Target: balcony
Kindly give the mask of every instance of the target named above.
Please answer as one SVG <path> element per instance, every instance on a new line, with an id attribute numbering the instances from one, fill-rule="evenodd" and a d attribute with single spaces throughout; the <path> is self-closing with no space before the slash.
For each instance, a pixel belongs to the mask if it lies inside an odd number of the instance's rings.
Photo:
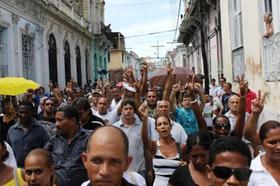
<path id="1" fill-rule="evenodd" d="M 44 0 L 49 3 L 47 4 L 52 4 L 54 6 L 60 11 L 69 17 L 74 21 L 84 28 L 88 29 L 90 24 L 88 20 L 87 20 L 82 16 L 83 12 L 81 12 L 79 8 L 72 6 L 70 2 L 66 0 Z M 80 9 L 83 10 L 83 7 Z"/>

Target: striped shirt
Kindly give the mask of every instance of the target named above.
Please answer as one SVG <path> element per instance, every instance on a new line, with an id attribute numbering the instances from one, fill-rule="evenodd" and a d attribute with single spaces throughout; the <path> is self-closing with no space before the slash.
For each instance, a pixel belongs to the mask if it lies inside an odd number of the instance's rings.
<path id="1" fill-rule="evenodd" d="M 154 158 L 153 159 L 153 166 L 155 174 L 155 178 L 154 185 L 167 185 L 169 178 L 173 173 L 179 165 L 180 159 L 180 155 L 178 152 L 175 157 L 171 158 L 167 158 L 163 155 L 161 154 L 160 149 L 160 144 L 158 140 L 157 142 L 157 151 Z"/>

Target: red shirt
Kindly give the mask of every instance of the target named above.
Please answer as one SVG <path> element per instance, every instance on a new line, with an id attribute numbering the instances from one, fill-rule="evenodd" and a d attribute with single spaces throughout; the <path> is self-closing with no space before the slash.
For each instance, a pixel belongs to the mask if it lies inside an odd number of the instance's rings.
<path id="1" fill-rule="evenodd" d="M 251 104 L 252 100 L 256 98 L 256 96 L 255 92 L 254 92 L 249 89 L 248 88 L 248 92 L 246 94 L 246 113 L 247 111 L 250 115 L 251 113 Z"/>

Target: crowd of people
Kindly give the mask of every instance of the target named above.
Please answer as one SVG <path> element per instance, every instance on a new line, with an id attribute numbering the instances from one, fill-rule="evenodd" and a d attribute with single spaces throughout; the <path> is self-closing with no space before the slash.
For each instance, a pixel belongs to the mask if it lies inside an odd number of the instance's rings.
<path id="1" fill-rule="evenodd" d="M 123 80 L 119 82 L 104 83 L 99 80 L 93 84 L 89 80 L 83 89 L 76 86 L 74 81 L 70 80 L 62 91 L 57 85 L 50 84 L 50 93 L 46 92 L 44 86 L 34 90 L 30 89 L 21 97 L 2 96 L 1 106 L 2 112 L 0 119 L 0 185 L 11 186 L 129 186 L 137 185 L 142 186 L 222 186 L 227 185 L 246 186 L 280 186 L 280 121 L 270 120 L 265 122 L 258 126 L 258 121 L 265 104 L 265 93 L 250 91 L 248 82 L 243 77 L 238 77 L 239 91 L 234 93 L 231 82 L 227 82 L 226 77 L 220 77 L 218 86 L 215 79 L 211 80 L 209 94 L 205 93 L 201 82 L 196 82 L 194 77 L 186 76 L 186 83 L 174 82 L 173 69 L 171 65 L 167 66 L 165 86 L 154 85 L 147 80 L 148 67 L 143 63 L 140 80 L 135 79 L 132 68 L 124 69 Z"/>

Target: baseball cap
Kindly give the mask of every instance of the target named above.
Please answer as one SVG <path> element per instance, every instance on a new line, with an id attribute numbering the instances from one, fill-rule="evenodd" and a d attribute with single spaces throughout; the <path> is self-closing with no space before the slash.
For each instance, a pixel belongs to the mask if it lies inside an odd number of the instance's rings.
<path id="1" fill-rule="evenodd" d="M 92 94 L 97 94 L 102 95 L 102 91 L 99 89 L 93 89 L 92 92 Z"/>

